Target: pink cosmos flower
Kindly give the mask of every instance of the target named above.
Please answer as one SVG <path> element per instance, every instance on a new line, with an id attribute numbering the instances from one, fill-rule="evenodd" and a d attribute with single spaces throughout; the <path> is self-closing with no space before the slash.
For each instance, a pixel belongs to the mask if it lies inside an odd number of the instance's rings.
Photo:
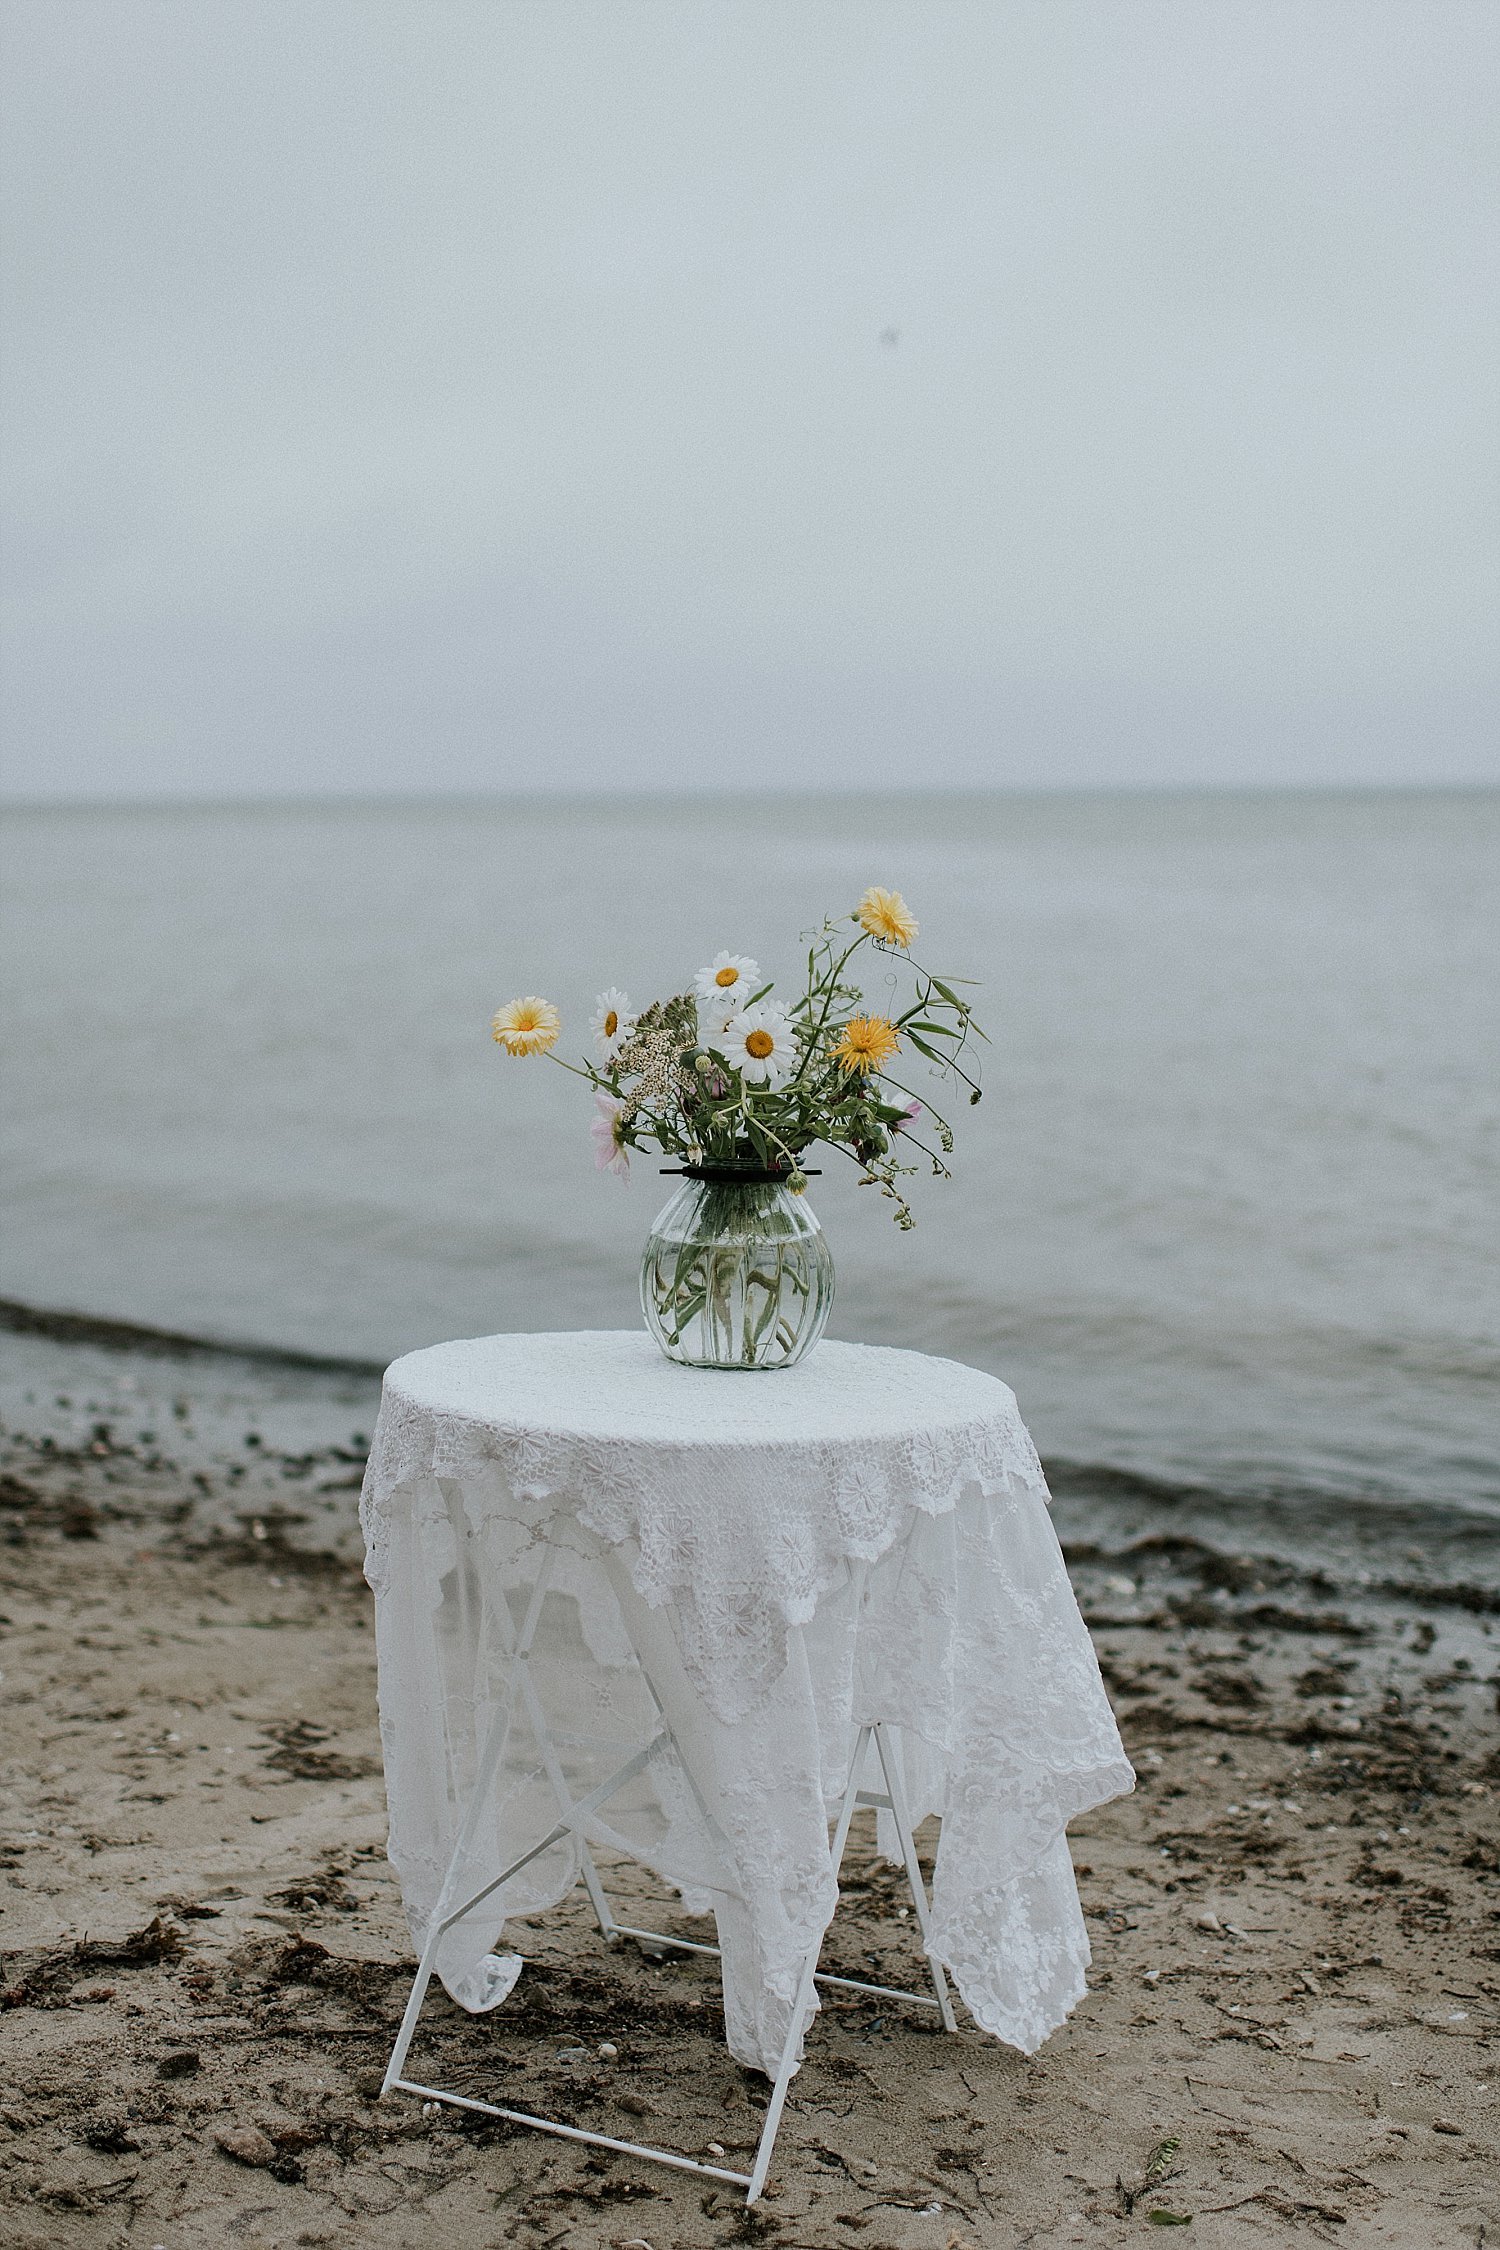
<path id="1" fill-rule="evenodd" d="M 595 1147 L 596 1168 L 611 1172 L 622 1181 L 628 1181 L 630 1152 L 621 1135 L 620 1124 L 626 1105 L 603 1091 L 597 1091 L 595 1096 L 597 1113 L 589 1128 Z"/>
<path id="2" fill-rule="evenodd" d="M 903 1131 L 906 1127 L 914 1123 L 923 1113 L 923 1104 L 914 1099 L 891 1125 L 890 1132 L 897 1133 Z"/>

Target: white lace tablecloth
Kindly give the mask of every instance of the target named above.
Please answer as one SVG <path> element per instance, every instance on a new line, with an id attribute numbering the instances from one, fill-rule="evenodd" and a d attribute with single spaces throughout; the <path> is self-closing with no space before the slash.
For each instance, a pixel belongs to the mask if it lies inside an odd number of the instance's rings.
<path id="1" fill-rule="evenodd" d="M 827 1826 L 845 1788 L 856 1726 L 896 1725 L 912 1821 L 940 1813 L 931 1943 L 981 2027 L 1029 2053 L 1081 1998 L 1089 1955 L 1065 1833 L 1067 1820 L 1134 1784 L 1052 1528 L 1042 1471 L 1009 1389 L 974 1368 L 909 1352 L 825 1342 L 798 1369 L 754 1375 L 673 1366 L 643 1333 L 587 1332 L 469 1339 L 410 1354 L 389 1369 L 361 1504 L 377 1628 L 391 1855 L 417 1945 L 425 1935 L 543 1548 L 556 1557 L 531 1667 L 550 1742 L 520 1706 L 472 1861 L 473 1889 L 548 1832 L 556 1817 L 554 1758 L 577 1797 L 657 1730 L 655 1692 L 677 1739 L 589 1823 L 590 1838 L 638 1857 L 719 1922 L 728 2044 L 741 2062 L 774 2072 L 807 1953 L 837 1905 Z M 505 1918 L 556 1903 L 578 1879 L 578 1846 L 566 1838 L 447 1934 L 437 1968 L 453 1997 L 476 2010 L 509 1992 L 521 1963 L 494 1953 Z M 851 1565 L 870 1564 L 856 1615 Z"/>

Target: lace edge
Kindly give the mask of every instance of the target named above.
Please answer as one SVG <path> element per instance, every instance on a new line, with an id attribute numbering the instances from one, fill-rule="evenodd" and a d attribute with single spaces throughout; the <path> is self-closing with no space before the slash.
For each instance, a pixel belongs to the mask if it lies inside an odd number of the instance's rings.
<path id="1" fill-rule="evenodd" d="M 837 1588 L 849 1561 L 876 1562 L 898 1544 L 919 1514 L 934 1520 L 955 1513 L 964 1493 L 975 1488 L 986 1499 L 1031 1497 L 1050 1507 L 1050 1494 L 1033 1443 L 1017 1415 L 1001 1426 L 989 1425 L 973 1450 L 976 1455 L 994 1443 L 1005 1457 L 993 1468 L 974 1458 L 951 1472 L 941 1488 L 909 1490 L 896 1499 L 873 1537 L 851 1538 L 826 1558 L 814 1578 L 811 1607 L 804 1616 L 778 1596 L 775 1607 L 780 1623 L 762 1662 L 732 1684 L 706 1679 L 686 1648 L 682 1650 L 684 1666 L 718 1720 L 733 1725 L 746 1718 L 786 1668 L 788 1634 L 815 1617 L 826 1596 Z M 604 1521 L 570 1476 L 511 1480 L 502 1459 L 485 1458 L 482 1469 L 502 1480 L 515 1499 L 539 1504 L 573 1499 L 578 1521 L 612 1548 L 637 1541 L 637 1564 L 629 1571 L 635 1591 L 648 1608 L 658 1611 L 692 1587 L 691 1571 L 684 1565 L 640 1583 L 638 1518 L 623 1531 Z M 430 1448 L 425 1465 L 409 1469 L 378 1495 L 367 1469 L 359 1513 L 366 1541 L 365 1579 L 378 1597 L 388 1589 L 383 1516 L 405 1493 L 440 1474 Z"/>
<path id="2" fill-rule="evenodd" d="M 907 1494 L 897 1508 L 936 1519 L 954 1512 L 965 1491 L 976 1487 L 985 1499 L 1031 1495 L 1051 1509 L 1052 1497 L 1030 1439 L 1017 1446 L 1021 1459 L 993 1471 L 972 1467 L 955 1472 L 940 1492 Z M 380 1568 L 385 1550 L 383 1515 L 404 1494 L 440 1473 L 432 1461 L 408 1471 L 383 1490 L 372 1489 L 368 1471 L 359 1504 L 359 1520 L 367 1548 L 363 1576 L 375 1594 L 385 1590 L 389 1576 Z M 516 1499 L 539 1504 L 574 1497 L 579 1499 L 578 1520 L 612 1546 L 620 1546 L 635 1534 L 613 1531 L 596 1519 L 569 1479 L 515 1482 L 506 1477 L 502 1462 L 488 1459 L 482 1466 L 503 1478 Z M 908 1526 L 902 1516 L 873 1541 L 851 1541 L 841 1552 L 841 1560 L 877 1561 L 892 1548 Z M 659 1608 L 691 1583 L 686 1571 L 649 1592 L 637 1584 L 636 1591 L 649 1608 Z M 837 1572 L 832 1572 L 816 1588 L 817 1603 L 838 1583 Z M 788 1626 L 809 1620 L 787 1617 Z"/>
<path id="3" fill-rule="evenodd" d="M 1085 1972 L 1093 1956 L 1069 1864 L 1079 1918 L 1081 1949 L 1074 1952 L 1076 1975 L 1060 2012 L 1043 2011 L 1037 2004 L 1021 2008 L 992 2004 L 957 1940 L 971 1923 L 991 1921 L 1002 1913 L 1004 1898 L 1054 1847 L 1072 1819 L 1134 1789 L 1137 1775 L 1122 1754 L 1120 1761 L 1094 1768 L 1043 1845 L 1030 1856 L 1028 1865 L 966 1899 L 962 1915 L 935 1926 L 933 1939 L 924 1950 L 948 1971 L 971 2014 L 985 2032 L 1027 2055 L 1035 2053 L 1071 2015 L 1088 1992 Z"/>

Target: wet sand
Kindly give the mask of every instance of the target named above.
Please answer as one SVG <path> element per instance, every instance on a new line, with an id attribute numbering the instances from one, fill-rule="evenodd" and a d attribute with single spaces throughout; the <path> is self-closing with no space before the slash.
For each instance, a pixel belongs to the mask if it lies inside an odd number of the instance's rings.
<path id="1" fill-rule="evenodd" d="M 674 2250 L 746 2242 L 820 2250 L 989 2250 L 1129 2243 L 1178 2221 L 1204 2246 L 1328 2242 L 1436 2250 L 1500 2243 L 1500 1799 L 1493 1597 L 1413 1584 L 1351 1588 L 1163 1534 L 1069 1556 L 1142 1786 L 1072 1831 L 1095 1957 L 1088 2000 L 1034 2059 L 872 2001 L 826 2005 L 794 2085 L 767 2202 L 748 2214 L 732 2189 L 396 2097 L 373 2100 L 412 1966 L 384 1843 L 370 1600 L 351 1558 L 350 1515 L 372 1398 L 334 1381 L 316 1403 L 196 1366 L 37 1343 L 0 1435 L 0 1654 L 6 1694 L 0 1937 L 0 2245 L 209 2250 L 231 2243 Z M 712 1963 L 600 1947 L 581 1895 L 517 1936 L 531 1962 L 511 2003 L 484 2020 L 432 1999 L 413 2065 L 474 2092 L 741 2165 L 752 2149 L 766 2087 L 724 2051 Z M 825 1965 L 884 1981 L 921 1981 L 902 1884 L 857 1830 Z M 612 1886 L 669 1926 L 698 1932 L 631 1867 Z"/>

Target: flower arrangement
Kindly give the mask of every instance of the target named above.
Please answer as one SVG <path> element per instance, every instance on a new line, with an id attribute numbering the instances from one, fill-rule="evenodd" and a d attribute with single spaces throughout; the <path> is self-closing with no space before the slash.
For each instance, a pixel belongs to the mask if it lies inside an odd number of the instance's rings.
<path id="1" fill-rule="evenodd" d="M 592 1130 L 599 1166 L 625 1178 L 632 1150 L 650 1146 L 695 1168 L 770 1174 L 800 1193 L 807 1183 L 800 1159 L 816 1143 L 845 1153 L 892 1202 L 898 1227 L 915 1223 L 899 1181 L 926 1166 L 945 1179 L 954 1138 L 948 1119 L 903 1081 L 908 1052 L 978 1103 L 981 1088 L 962 1059 L 971 1039 L 985 1037 L 955 985 L 926 971 L 911 954 L 919 926 L 900 894 L 872 886 L 849 915 L 827 919 L 810 940 L 804 988 L 781 1001 L 755 961 L 725 950 L 698 972 L 692 988 L 633 1013 L 627 994 L 612 987 L 599 995 L 591 1022 L 596 1058 L 579 1066 L 551 1057 L 589 1082 L 597 1100 Z M 506 1004 L 493 1016 L 493 1037 L 510 1056 L 552 1054 L 562 1022 L 553 1004 L 532 995 Z M 859 984 L 856 958 L 865 949 L 888 963 L 882 1007 L 871 1005 Z"/>

